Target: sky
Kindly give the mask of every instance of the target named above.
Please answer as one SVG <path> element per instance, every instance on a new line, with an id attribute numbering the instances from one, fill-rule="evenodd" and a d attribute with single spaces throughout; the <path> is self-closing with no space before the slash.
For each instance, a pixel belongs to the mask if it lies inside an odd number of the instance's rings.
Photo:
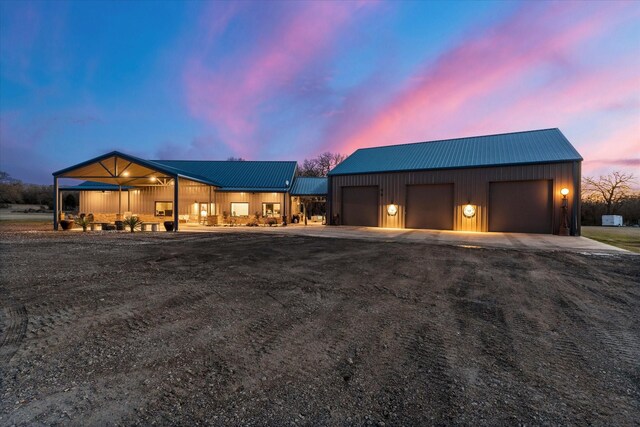
<path id="1" fill-rule="evenodd" d="M 146 159 L 220 160 L 233 156 L 253 160 L 302 160 L 329 151 L 347 154 L 364 147 L 558 127 L 584 157 L 583 175 L 598 175 L 618 170 L 640 174 L 640 2 L 601 2 L 307 1 L 260 2 L 154 1 L 5 1 L 0 2 L 0 169 L 25 182 L 52 183 L 52 172 L 116 149 Z"/>

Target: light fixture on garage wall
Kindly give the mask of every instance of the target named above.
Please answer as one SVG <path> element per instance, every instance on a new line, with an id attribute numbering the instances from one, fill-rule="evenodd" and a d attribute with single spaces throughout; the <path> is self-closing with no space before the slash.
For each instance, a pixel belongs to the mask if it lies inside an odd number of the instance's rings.
<path id="1" fill-rule="evenodd" d="M 476 212 L 476 207 L 473 205 L 469 203 L 463 207 L 463 215 L 468 218 L 471 218 L 475 216 Z"/>
<path id="2" fill-rule="evenodd" d="M 398 210 L 398 206 L 392 201 L 387 207 L 387 214 L 390 216 L 394 216 L 397 214 Z"/>
<path id="3" fill-rule="evenodd" d="M 560 194 L 563 196 L 562 201 L 561 210 L 562 208 L 562 216 L 561 223 L 559 231 L 559 235 L 564 236 L 568 236 L 570 235 L 568 215 L 568 199 L 567 197 L 569 193 L 569 189 L 565 187 L 560 190 Z"/>

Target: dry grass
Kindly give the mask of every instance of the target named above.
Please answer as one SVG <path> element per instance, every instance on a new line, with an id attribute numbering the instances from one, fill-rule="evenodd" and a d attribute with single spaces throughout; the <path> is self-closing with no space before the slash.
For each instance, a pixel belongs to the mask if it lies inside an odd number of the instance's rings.
<path id="1" fill-rule="evenodd" d="M 640 253 L 640 228 L 636 227 L 602 227 L 592 226 L 586 227 L 582 226 L 582 236 L 607 244 L 625 249 L 633 252 Z"/>

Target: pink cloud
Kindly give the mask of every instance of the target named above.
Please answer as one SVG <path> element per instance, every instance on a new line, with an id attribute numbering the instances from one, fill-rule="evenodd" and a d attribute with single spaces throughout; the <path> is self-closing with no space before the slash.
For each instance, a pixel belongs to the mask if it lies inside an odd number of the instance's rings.
<path id="1" fill-rule="evenodd" d="M 216 70 L 206 64 L 203 56 L 197 56 L 187 64 L 184 75 L 187 92 L 187 101 L 190 112 L 196 117 L 206 120 L 217 128 L 222 140 L 242 156 L 248 156 L 256 144 L 256 131 L 260 113 L 269 109 L 269 98 L 283 91 L 298 76 L 321 57 L 330 53 L 329 47 L 335 42 L 355 12 L 363 4 L 354 2 L 311 2 L 298 4 L 303 6 L 274 33 L 257 42 L 255 48 L 240 56 L 218 65 Z"/>
<path id="2" fill-rule="evenodd" d="M 623 75 L 624 79 L 609 85 L 598 84 L 598 76 L 585 75 L 579 82 L 553 86 L 553 94 L 550 89 L 542 90 L 547 96 L 537 96 L 535 88 L 530 88 L 533 73 L 549 68 L 563 70 L 569 67 L 577 50 L 585 44 L 614 27 L 629 11 L 620 5 L 607 5 L 603 7 L 566 2 L 535 4 L 529 2 L 500 25 L 469 36 L 466 41 L 443 55 L 434 63 L 425 64 L 421 70 L 405 82 L 401 90 L 388 102 L 371 114 L 362 116 L 357 120 L 347 117 L 330 127 L 325 138 L 329 149 L 350 153 L 356 148 L 459 136 L 474 133 L 491 133 L 528 128 L 534 123 L 542 123 L 540 127 L 557 126 L 560 115 L 554 101 L 559 98 L 561 113 L 573 116 L 614 103 L 628 91 L 637 92 L 637 69 Z M 529 99 L 519 100 L 505 91 L 510 88 Z M 580 104 L 572 103 L 577 96 L 581 100 Z M 496 108 L 503 98 L 508 100 Z"/>
<path id="3" fill-rule="evenodd" d="M 640 176 L 640 120 L 635 119 L 626 126 L 609 133 L 606 137 L 601 139 L 597 135 L 589 137 L 589 141 L 585 144 L 585 148 L 581 150 L 585 161 L 583 165 L 583 174 L 600 174 L 607 173 L 613 170 L 628 170 L 633 173 Z"/>

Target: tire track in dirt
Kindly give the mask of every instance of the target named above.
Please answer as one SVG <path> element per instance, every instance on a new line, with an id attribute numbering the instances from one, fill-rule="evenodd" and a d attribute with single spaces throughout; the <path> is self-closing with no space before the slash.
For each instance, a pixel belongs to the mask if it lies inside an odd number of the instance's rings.
<path id="1" fill-rule="evenodd" d="M 0 322 L 2 326 L 0 330 L 1 337 L 0 342 L 0 365 L 8 364 L 19 348 L 26 334 L 28 322 L 28 318 L 26 309 L 24 305 L 14 305 L 12 306 L 3 307 L 0 311 L 2 315 Z"/>

